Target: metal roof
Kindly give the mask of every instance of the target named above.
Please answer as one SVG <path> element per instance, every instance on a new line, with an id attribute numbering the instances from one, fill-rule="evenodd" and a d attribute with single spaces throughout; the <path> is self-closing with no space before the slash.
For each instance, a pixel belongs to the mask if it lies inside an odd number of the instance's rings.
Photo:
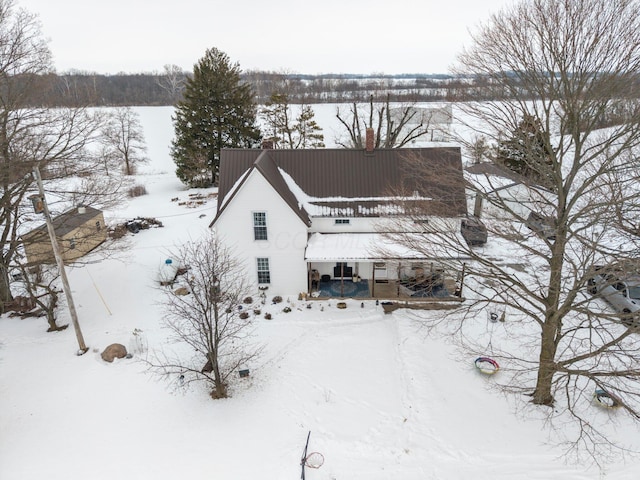
<path id="1" fill-rule="evenodd" d="M 370 212 L 373 198 L 383 206 L 398 190 L 430 200 L 428 204 L 429 213 L 452 217 L 467 214 L 460 147 L 434 147 L 410 149 L 377 149 L 371 152 L 361 149 L 288 149 L 261 150 L 257 149 L 223 149 L 221 153 L 218 197 L 220 201 L 218 215 L 228 202 L 227 195 L 234 195 L 233 189 L 237 182 L 250 168 L 258 168 L 291 207 L 299 211 L 295 197 L 278 171 L 280 169 L 287 173 L 305 194 L 316 199 L 318 204 L 325 202 L 349 203 L 355 206 L 361 204 L 366 206 L 365 210 Z M 412 167 L 417 161 L 421 171 L 433 171 L 434 175 L 417 175 Z"/>

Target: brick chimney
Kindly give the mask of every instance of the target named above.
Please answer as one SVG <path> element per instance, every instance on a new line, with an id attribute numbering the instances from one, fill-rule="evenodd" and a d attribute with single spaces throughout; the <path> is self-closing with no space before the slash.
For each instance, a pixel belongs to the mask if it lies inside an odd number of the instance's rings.
<path id="1" fill-rule="evenodd" d="M 365 149 L 367 153 L 372 153 L 374 150 L 374 132 L 373 128 L 366 128 L 366 130 Z"/>

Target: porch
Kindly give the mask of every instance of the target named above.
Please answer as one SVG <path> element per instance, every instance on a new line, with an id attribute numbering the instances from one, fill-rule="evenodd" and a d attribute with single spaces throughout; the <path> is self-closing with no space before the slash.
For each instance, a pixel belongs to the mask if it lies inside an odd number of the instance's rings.
<path id="1" fill-rule="evenodd" d="M 452 257 L 443 251 L 438 251 L 439 255 L 432 258 L 424 258 L 423 254 L 390 243 L 384 235 L 376 234 L 324 234 L 314 233 L 309 240 L 305 253 L 308 275 L 307 295 L 318 298 L 363 298 L 416 300 L 423 299 L 438 299 L 451 298 L 460 294 L 463 275 L 461 271 L 464 260 L 457 257 Z M 444 265 L 448 265 L 448 272 Z"/>
<path id="2" fill-rule="evenodd" d="M 414 265 L 407 263 L 398 265 L 397 269 L 401 272 L 400 278 L 390 278 L 386 275 L 382 275 L 381 262 L 373 262 L 369 268 L 364 262 L 357 262 L 348 268 L 351 273 L 355 267 L 359 273 L 335 277 L 326 273 L 321 275 L 320 271 L 327 271 L 327 264 L 309 263 L 309 287 L 308 294 L 313 298 L 363 298 L 415 300 L 424 299 L 445 299 L 458 295 L 460 288 L 459 281 L 452 275 L 447 275 L 443 269 L 436 268 L 426 273 L 422 262 Z M 363 271 L 371 271 L 370 278 L 362 278 Z M 337 262 L 345 265 L 349 262 Z M 376 279 L 376 270 L 379 275 Z"/>

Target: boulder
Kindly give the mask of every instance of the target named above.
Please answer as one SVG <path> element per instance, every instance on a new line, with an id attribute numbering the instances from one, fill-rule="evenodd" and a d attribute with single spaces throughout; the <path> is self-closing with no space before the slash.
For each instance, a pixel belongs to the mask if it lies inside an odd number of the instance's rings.
<path id="1" fill-rule="evenodd" d="M 127 356 L 127 351 L 125 346 L 121 344 L 115 343 L 110 345 L 102 352 L 101 356 L 104 361 L 111 362 L 116 358 L 123 358 Z"/>

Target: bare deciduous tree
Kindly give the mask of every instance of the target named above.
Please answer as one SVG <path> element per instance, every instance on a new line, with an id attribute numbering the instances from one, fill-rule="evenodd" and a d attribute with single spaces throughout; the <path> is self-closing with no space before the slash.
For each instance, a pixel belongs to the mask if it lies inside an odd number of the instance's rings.
<path id="1" fill-rule="evenodd" d="M 403 104 L 396 107 L 392 106 L 389 93 L 383 102 L 375 102 L 372 94 L 369 101 L 368 109 L 364 109 L 354 102 L 345 116 L 337 106 L 336 117 L 347 132 L 347 139 L 337 138 L 336 143 L 345 148 L 363 149 L 365 145 L 365 130 L 369 128 L 373 129 L 375 135 L 374 140 L 374 148 L 400 148 L 409 144 L 416 140 L 433 134 L 433 129 L 431 113 L 424 113 L 413 104 Z"/>
<path id="2" fill-rule="evenodd" d="M 140 164 L 149 161 L 144 155 L 147 149 L 145 140 L 138 114 L 130 107 L 120 107 L 107 114 L 107 121 L 102 131 L 104 144 L 105 148 L 102 153 L 105 158 L 105 165 L 112 163 L 122 166 L 125 175 L 133 175 L 135 172 L 135 167 Z"/>
<path id="3" fill-rule="evenodd" d="M 185 84 L 186 74 L 178 65 L 166 64 L 164 67 L 164 73 L 158 80 L 158 85 L 168 93 L 174 105 L 179 99 Z"/>
<path id="4" fill-rule="evenodd" d="M 35 190 L 32 172 L 35 165 L 39 165 L 44 178 L 48 180 L 81 176 L 85 177 L 102 173 L 95 163 L 95 159 L 86 150 L 87 145 L 94 140 L 101 121 L 101 116 L 80 108 L 47 108 L 47 99 L 42 97 L 42 93 L 47 91 L 52 78 L 51 56 L 46 43 L 42 38 L 37 17 L 15 6 L 13 0 L 0 0 L 0 100 L 2 107 L 0 126 L 0 311 L 13 299 L 8 275 L 20 246 L 20 234 L 24 230 L 23 226 L 32 213 L 31 203 L 27 199 Z M 54 187 L 55 182 L 48 181 L 48 186 L 67 198 L 71 196 L 71 180 Z"/>
<path id="5" fill-rule="evenodd" d="M 59 273 L 56 269 L 41 265 L 29 267 L 23 264 L 19 264 L 22 280 L 29 297 L 40 309 L 36 312 L 28 312 L 27 315 L 32 316 L 45 314 L 49 326 L 47 331 L 52 332 L 64 330 L 68 327 L 68 324 L 62 325 L 58 325 L 57 320 L 57 311 L 59 299 L 59 294 L 62 292 L 56 283 L 59 279 Z"/>
<path id="6" fill-rule="evenodd" d="M 640 4 L 627 0 L 527 0 L 495 14 L 474 36 L 474 44 L 460 56 L 459 73 L 477 75 L 486 79 L 481 95 L 493 88 L 503 100 L 460 103 L 466 136 L 459 140 L 472 152 L 480 135 L 495 148 L 527 118 L 535 118 L 540 127 L 547 157 L 541 162 L 539 147 L 521 150 L 524 161 L 544 169 L 546 188 L 530 181 L 515 182 L 511 176 L 492 175 L 493 168 L 470 178 L 469 192 L 484 198 L 483 216 L 489 232 L 490 253 L 461 244 L 453 235 L 441 235 L 441 242 L 450 250 L 470 258 L 466 266 L 466 313 L 458 331 L 468 349 L 481 353 L 491 339 L 470 330 L 490 310 L 504 313 L 506 335 L 520 343 L 513 351 L 494 344 L 495 354 L 507 368 L 495 380 L 508 392 L 523 394 L 535 405 L 543 407 L 555 432 L 566 440 L 566 452 L 580 456 L 586 452 L 598 464 L 606 462 L 606 455 L 623 452 L 630 446 L 617 444 L 608 417 L 603 419 L 591 399 L 597 388 L 617 398 L 619 421 L 634 423 L 640 418 L 640 352 L 638 344 L 639 327 L 627 328 L 625 313 L 615 313 L 607 304 L 586 293 L 596 264 L 609 264 L 623 275 L 637 270 L 637 238 L 629 234 L 629 226 L 640 223 L 636 206 L 640 201 L 637 179 L 640 136 L 640 111 L 636 97 L 629 94 L 635 86 L 640 65 Z M 554 233 L 546 238 L 526 228 L 527 215 L 532 210 L 548 217 Z M 624 120 L 601 129 L 603 114 L 622 101 L 627 103 Z M 412 236 L 397 234 L 396 239 L 428 256 L 430 247 Z M 446 183 L 446 172 L 418 172 L 423 175 L 438 175 Z"/>
<path id="7" fill-rule="evenodd" d="M 228 384 L 233 373 L 256 357 L 260 349 L 249 343 L 253 313 L 240 309 L 248 295 L 248 285 L 241 265 L 215 235 L 211 233 L 200 240 L 188 242 L 177 251 L 172 253 L 172 260 L 185 268 L 187 272 L 179 278 L 190 293 L 178 296 L 171 288 L 166 290 L 162 303 L 165 309 L 164 323 L 176 341 L 189 347 L 192 351 L 189 359 L 179 355 L 172 357 L 162 353 L 149 362 L 152 369 L 160 374 L 176 378 L 180 376 L 185 384 L 195 381 L 205 381 L 211 388 L 211 395 L 214 399 L 228 396 Z"/>

